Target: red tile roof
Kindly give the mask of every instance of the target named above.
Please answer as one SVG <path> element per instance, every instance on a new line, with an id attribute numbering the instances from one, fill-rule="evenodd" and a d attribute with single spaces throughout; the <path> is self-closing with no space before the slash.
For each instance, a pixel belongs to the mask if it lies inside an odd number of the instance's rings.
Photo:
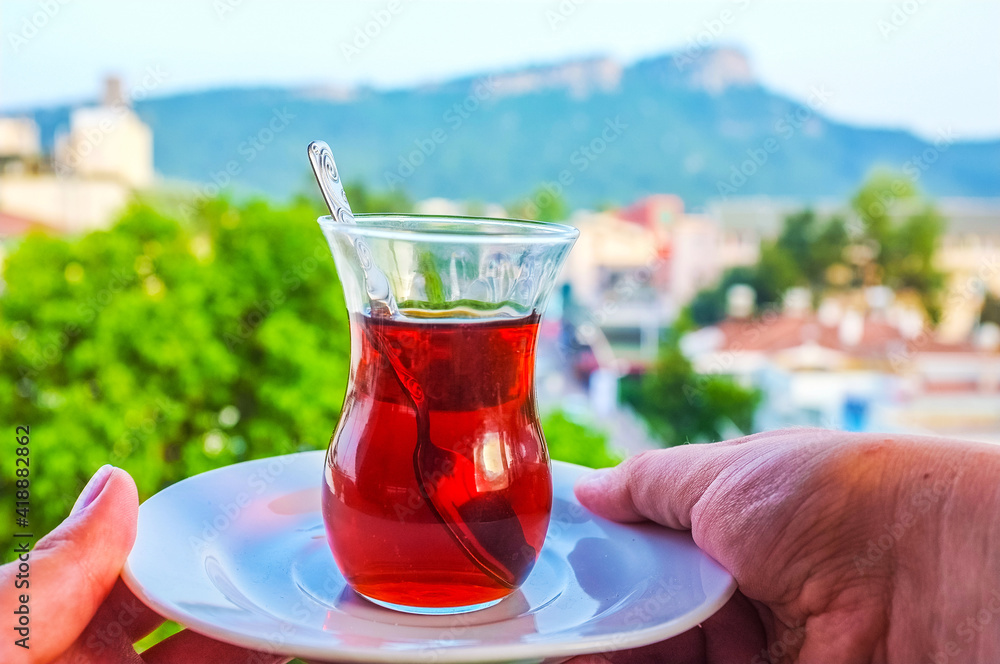
<path id="1" fill-rule="evenodd" d="M 895 326 L 883 320 L 869 319 L 865 320 L 862 336 L 856 345 L 846 345 L 841 342 L 838 327 L 823 325 L 812 315 L 804 316 L 766 315 L 753 319 L 728 319 L 718 324 L 724 339 L 719 351 L 756 351 L 766 353 L 773 353 L 797 347 L 811 342 L 821 347 L 861 357 L 884 357 L 890 354 L 910 351 L 921 352 L 974 352 L 974 347 L 968 342 L 957 344 L 943 344 L 934 339 L 931 333 L 907 340 Z"/>

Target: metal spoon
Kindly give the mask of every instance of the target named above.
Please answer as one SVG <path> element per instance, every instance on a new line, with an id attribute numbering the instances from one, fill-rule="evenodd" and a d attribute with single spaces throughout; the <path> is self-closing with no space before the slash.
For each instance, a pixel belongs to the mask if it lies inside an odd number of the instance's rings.
<path id="1" fill-rule="evenodd" d="M 312 169 L 322 195 L 334 220 L 340 223 L 354 224 L 355 220 L 330 147 L 325 141 L 314 141 L 309 144 L 307 151 Z M 391 317 L 397 315 L 398 309 L 387 278 L 384 273 L 375 266 L 370 249 L 362 238 L 354 238 L 353 244 L 359 259 L 364 275 L 365 286 L 369 299 L 372 317 Z"/>

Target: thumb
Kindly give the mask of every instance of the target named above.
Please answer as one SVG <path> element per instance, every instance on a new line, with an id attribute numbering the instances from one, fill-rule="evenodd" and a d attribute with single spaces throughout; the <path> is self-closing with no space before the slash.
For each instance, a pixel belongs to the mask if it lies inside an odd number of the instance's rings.
<path id="1" fill-rule="evenodd" d="M 717 444 L 691 444 L 668 449 L 645 452 L 626 460 L 615 468 L 602 470 L 582 477 L 575 486 L 576 496 L 584 506 L 599 515 L 612 520 L 626 522 L 651 520 L 673 529 L 691 529 L 693 513 L 704 496 L 732 459 L 733 445 Z"/>
<path id="2" fill-rule="evenodd" d="M 30 650 L 15 646 L 10 638 L 0 640 L 0 661 L 16 663 L 38 663 L 50 661 L 69 647 L 83 631 L 117 580 L 135 538 L 138 504 L 137 490 L 131 477 L 123 470 L 107 465 L 98 470 L 83 491 L 66 520 L 38 542 L 30 553 L 0 568 L 0 586 L 14 589 L 22 560 L 28 563 L 27 583 L 14 593 L 4 593 L 0 602 L 0 613 L 9 616 L 21 604 L 19 594 L 28 595 L 30 611 Z"/>

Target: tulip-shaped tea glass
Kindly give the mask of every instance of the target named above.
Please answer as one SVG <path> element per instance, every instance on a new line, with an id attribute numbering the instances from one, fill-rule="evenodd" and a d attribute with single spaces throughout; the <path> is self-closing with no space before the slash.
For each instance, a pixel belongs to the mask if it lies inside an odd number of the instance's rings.
<path id="1" fill-rule="evenodd" d="M 533 380 L 538 322 L 560 268 L 579 231 L 559 224 L 488 219 L 359 214 L 353 224 L 322 216 L 319 221 L 333 253 L 350 315 L 351 367 L 345 404 L 329 447 L 324 468 L 323 511 L 330 546 L 340 571 L 354 591 L 383 606 L 415 613 L 456 613 L 488 607 L 518 589 L 532 569 L 545 539 L 552 502 L 551 466 L 536 411 Z"/>

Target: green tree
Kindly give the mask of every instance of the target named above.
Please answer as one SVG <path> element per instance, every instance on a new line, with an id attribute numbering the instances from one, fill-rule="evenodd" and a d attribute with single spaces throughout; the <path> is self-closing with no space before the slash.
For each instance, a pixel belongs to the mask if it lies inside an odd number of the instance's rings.
<path id="1" fill-rule="evenodd" d="M 884 247 L 881 258 L 884 284 L 895 290 L 911 290 L 920 295 L 923 304 L 932 320 L 938 320 L 940 313 L 940 299 L 945 287 L 946 279 L 944 273 L 937 268 L 934 262 L 939 241 L 945 227 L 945 221 L 937 211 L 928 206 L 903 220 L 890 236 L 889 243 Z"/>
<path id="2" fill-rule="evenodd" d="M 699 291 L 687 306 L 684 315 L 691 320 L 695 327 L 704 327 L 716 324 L 726 317 L 726 294 L 720 285 L 716 287 Z"/>
<path id="3" fill-rule="evenodd" d="M 803 285 L 804 277 L 793 256 L 776 243 L 766 242 L 762 246 L 759 260 L 748 283 L 756 291 L 756 300 L 758 309 L 776 306 L 780 304 L 786 291 L 794 286 Z"/>
<path id="4" fill-rule="evenodd" d="M 864 227 L 863 234 L 875 242 L 880 249 L 888 243 L 893 230 L 892 210 L 902 204 L 911 202 L 918 198 L 918 193 L 913 181 L 903 175 L 884 170 L 880 170 L 871 174 L 851 200 L 851 207 L 860 219 Z"/>
<path id="5" fill-rule="evenodd" d="M 732 425 L 745 434 L 752 430 L 754 413 L 760 401 L 760 393 L 756 390 L 742 387 L 726 376 L 706 375 L 697 374 L 674 340 L 663 345 L 656 366 L 643 376 L 626 380 L 622 385 L 622 397 L 645 419 L 654 433 L 668 446 L 697 442 L 715 441 L 723 438 Z"/>
<path id="6" fill-rule="evenodd" d="M 717 286 L 699 291 L 686 308 L 684 316 L 698 327 L 712 325 L 724 319 L 726 315 L 728 292 L 731 287 L 740 284 L 750 286 L 755 292 L 757 309 L 779 305 L 784 294 L 791 287 L 802 284 L 804 278 L 791 253 L 775 242 L 765 242 L 761 248 L 761 253 L 758 263 L 753 266 L 738 266 L 725 271 Z"/>
<path id="7" fill-rule="evenodd" d="M 757 265 L 732 268 L 726 271 L 716 286 L 699 292 L 688 306 L 686 315 L 698 326 L 712 325 L 725 317 L 726 293 L 733 284 L 746 284 L 756 291 L 758 310 L 780 304 L 785 292 L 793 286 L 809 286 L 816 294 L 833 287 L 883 284 L 895 290 L 909 290 L 919 295 L 932 321 L 938 317 L 940 300 L 946 278 L 935 266 L 936 251 L 946 222 L 932 206 L 921 201 L 918 190 L 908 178 L 887 172 L 877 172 L 863 184 L 851 201 L 852 210 L 863 221 L 860 231 L 852 235 L 844 218 L 838 214 L 822 222 L 810 208 L 785 217 L 781 232 L 775 240 L 762 242 L 760 256 Z M 847 284 L 831 283 L 831 269 L 837 266 L 848 273 Z M 850 249 L 865 249 L 854 254 L 865 257 L 852 271 L 845 264 Z"/>
<path id="8" fill-rule="evenodd" d="M 5 290 L 0 298 L 0 420 L 6 432 L 23 423 L 31 426 L 33 532 L 39 537 L 65 516 L 86 479 L 102 464 L 112 462 L 133 474 L 143 498 L 184 477 L 238 461 L 325 446 L 339 414 L 347 380 L 349 341 L 343 298 L 330 253 L 315 222 L 319 210 L 301 203 L 277 208 L 258 201 L 236 206 L 224 200 L 211 200 L 184 222 L 144 205 L 135 205 L 115 227 L 69 239 L 30 235 L 8 256 L 4 268 Z M 11 474 L 0 475 L 1 509 L 13 514 Z M 13 458 L 13 436 L 0 436 L 0 457 Z M 10 519 L 0 527 L 0 545 L 9 545 Z"/>
<path id="9" fill-rule="evenodd" d="M 817 288 L 824 287 L 827 271 L 832 265 L 841 261 L 845 250 L 850 240 L 843 217 L 835 216 L 822 224 L 811 208 L 790 215 L 785 218 L 782 231 L 775 244 L 776 249 L 783 253 L 782 261 L 794 264 L 797 275 L 786 274 L 786 280 Z"/>
<path id="10" fill-rule="evenodd" d="M 542 425 L 551 458 L 594 468 L 601 468 L 617 465 L 624 457 L 609 447 L 607 434 L 574 419 L 563 410 L 555 410 L 542 417 Z"/>
<path id="11" fill-rule="evenodd" d="M 827 278 L 830 268 L 839 264 L 843 264 L 845 251 L 851 243 L 850 235 L 844 218 L 838 215 L 831 218 L 819 231 L 812 246 L 810 257 L 810 267 L 802 269 L 812 285 L 817 289 L 827 284 Z"/>
<path id="12" fill-rule="evenodd" d="M 909 178 L 889 172 L 877 172 L 866 181 L 852 200 L 852 207 L 863 223 L 863 236 L 875 250 L 874 263 L 878 268 L 874 273 L 881 284 L 896 290 L 908 290 L 918 294 L 932 320 L 937 320 L 940 313 L 940 302 L 945 286 L 945 275 L 935 267 L 936 252 L 947 223 L 933 205 L 922 199 L 919 191 Z"/>

